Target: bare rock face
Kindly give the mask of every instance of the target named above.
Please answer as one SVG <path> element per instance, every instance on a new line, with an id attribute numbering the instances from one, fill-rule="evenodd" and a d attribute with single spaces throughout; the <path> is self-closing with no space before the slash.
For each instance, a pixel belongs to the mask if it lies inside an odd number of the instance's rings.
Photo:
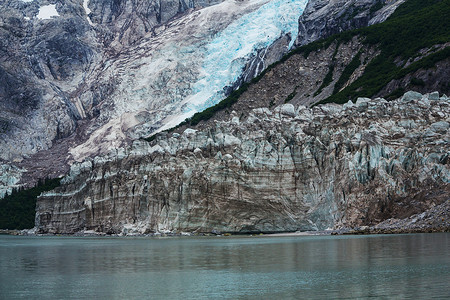
<path id="1" fill-rule="evenodd" d="M 120 47 L 133 44 L 138 41 L 148 33 L 154 32 L 155 27 L 166 23 L 176 16 L 193 10 L 222 2 L 224 0 L 153 0 L 149 1 L 127 0 L 91 0 L 87 1 L 89 5 L 89 17 L 92 23 L 101 25 L 102 29 L 102 35 L 104 43 L 117 47 Z"/>
<path id="2" fill-rule="evenodd" d="M 354 29 L 383 22 L 387 19 L 404 0 L 353 0 L 349 1 L 345 0 L 313 0 L 309 1 L 304 13 L 299 20 L 299 33 L 296 42 L 296 46 L 301 46 L 322 38 L 324 38 L 343 31 Z"/>
<path id="3" fill-rule="evenodd" d="M 20 160 L 26 156 L 51 147 L 54 140 L 68 136 L 76 129 L 76 123 L 81 117 L 74 103 L 70 101 L 71 94 L 84 79 L 83 74 L 89 71 L 92 64 L 98 60 L 99 50 L 95 41 L 95 33 L 86 20 L 81 4 L 75 1 L 53 4 L 47 1 L 15 1 L 11 0 L 0 2 L 0 148 L 0 159 L 9 161 Z M 46 15 L 40 12 L 45 10 L 55 13 Z"/>
<path id="4" fill-rule="evenodd" d="M 361 98 L 356 102 L 343 105 L 324 105 L 309 109 L 288 104 L 273 109 L 263 108 L 256 109 L 245 119 L 234 113 L 230 119 L 201 130 L 186 129 L 182 134 L 175 133 L 161 136 L 151 143 L 136 140 L 130 148 L 114 150 L 108 156 L 98 157 L 73 165 L 69 175 L 64 178 L 62 186 L 41 196 L 37 204 L 36 226 L 40 232 L 71 233 L 83 230 L 94 230 L 110 233 L 180 231 L 197 232 L 226 231 L 233 232 L 261 232 L 307 230 L 374 225 L 390 218 L 404 218 L 449 201 L 448 192 L 450 179 L 449 156 L 449 135 L 450 101 L 445 95 L 408 93 L 400 99 L 390 102 L 380 99 L 373 100 Z"/>
<path id="5" fill-rule="evenodd" d="M 218 3 L 222 0 L 176 1 L 136 1 L 132 0 L 114 1 L 79 0 L 50 1 L 44 0 L 24 1 L 20 0 L 9 0 L 0 2 L 0 104 L 0 159 L 10 162 L 19 161 L 38 152 L 51 148 L 56 140 L 67 137 L 74 133 L 81 119 L 94 119 L 99 113 L 97 105 L 112 93 L 115 81 L 109 77 L 104 84 L 100 79 L 104 71 L 105 63 L 123 49 L 139 41 L 146 35 L 152 35 L 155 26 L 161 26 L 175 17 L 198 8 Z"/>

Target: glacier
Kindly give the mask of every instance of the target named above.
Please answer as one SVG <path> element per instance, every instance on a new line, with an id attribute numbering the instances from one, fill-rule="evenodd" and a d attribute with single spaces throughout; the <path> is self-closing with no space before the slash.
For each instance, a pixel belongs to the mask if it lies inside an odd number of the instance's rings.
<path id="1" fill-rule="evenodd" d="M 100 85 L 106 85 L 116 81 L 113 94 L 102 102 L 100 108 L 101 114 L 98 119 L 101 124 L 94 129 L 88 140 L 70 151 L 76 161 L 80 161 L 91 155 L 98 155 L 119 146 L 125 141 L 147 136 L 175 126 L 194 114 L 216 104 L 227 95 L 224 90 L 237 82 L 248 64 L 252 59 L 282 37 L 289 35 L 291 39 L 286 45 L 286 51 L 292 47 L 298 32 L 298 20 L 307 5 L 308 0 L 251 0 L 241 1 L 227 0 L 218 4 L 203 8 L 197 9 L 162 26 L 157 28 L 136 45 L 125 49 L 116 56 L 101 63 L 104 67 L 91 74 L 88 80 Z M 84 94 L 80 93 L 79 115 L 83 115 L 83 107 L 88 107 L 92 101 L 92 94 L 88 91 Z"/>
<path id="2" fill-rule="evenodd" d="M 94 24 L 91 20 L 89 16 L 89 15 L 91 12 L 91 11 L 88 6 L 89 4 L 89 0 L 83 0 L 83 7 L 85 11 L 87 20 L 90 25 L 93 26 L 94 26 Z"/>
<path id="3" fill-rule="evenodd" d="M 288 49 L 292 47 L 298 32 L 298 20 L 307 5 L 308 0 L 275 0 L 264 5 L 257 10 L 242 17 L 231 24 L 223 31 L 218 34 L 207 46 L 204 63 L 201 70 L 202 77 L 194 86 L 193 90 L 194 94 L 185 101 L 190 104 L 186 107 L 184 112 L 190 114 L 203 110 L 218 103 L 221 99 L 225 97 L 223 89 L 237 81 L 249 59 L 257 54 L 258 50 L 267 48 L 282 36 L 288 34 L 292 37 Z"/>

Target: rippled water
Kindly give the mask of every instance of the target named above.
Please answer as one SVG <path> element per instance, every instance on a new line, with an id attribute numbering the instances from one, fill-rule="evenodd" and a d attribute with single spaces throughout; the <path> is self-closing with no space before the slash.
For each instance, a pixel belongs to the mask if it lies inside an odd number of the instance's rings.
<path id="1" fill-rule="evenodd" d="M 410 299 L 450 298 L 450 280 L 449 233 L 433 234 L 362 236 L 260 237 L 162 238 L 100 238 L 0 236 L 0 299 L 196 299 L 315 299 L 386 298 Z"/>

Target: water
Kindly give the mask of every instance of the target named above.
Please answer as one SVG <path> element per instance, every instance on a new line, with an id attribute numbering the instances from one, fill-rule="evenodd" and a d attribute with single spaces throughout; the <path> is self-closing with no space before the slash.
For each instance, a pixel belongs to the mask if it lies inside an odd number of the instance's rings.
<path id="1" fill-rule="evenodd" d="M 402 299 L 450 299 L 450 280 L 449 233 L 434 234 L 359 236 L 263 237 L 159 238 L 101 238 L 0 236 L 0 299 L 293 299 L 357 299 L 361 298 Z"/>

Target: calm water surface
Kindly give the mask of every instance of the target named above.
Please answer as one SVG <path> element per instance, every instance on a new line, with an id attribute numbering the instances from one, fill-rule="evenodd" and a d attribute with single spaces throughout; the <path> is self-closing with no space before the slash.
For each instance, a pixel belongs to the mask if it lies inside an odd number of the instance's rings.
<path id="1" fill-rule="evenodd" d="M 0 299 L 327 299 L 357 299 L 361 298 L 402 299 L 450 299 L 450 278 L 449 233 L 431 234 L 360 236 L 262 237 L 158 238 L 101 238 L 0 236 Z"/>

